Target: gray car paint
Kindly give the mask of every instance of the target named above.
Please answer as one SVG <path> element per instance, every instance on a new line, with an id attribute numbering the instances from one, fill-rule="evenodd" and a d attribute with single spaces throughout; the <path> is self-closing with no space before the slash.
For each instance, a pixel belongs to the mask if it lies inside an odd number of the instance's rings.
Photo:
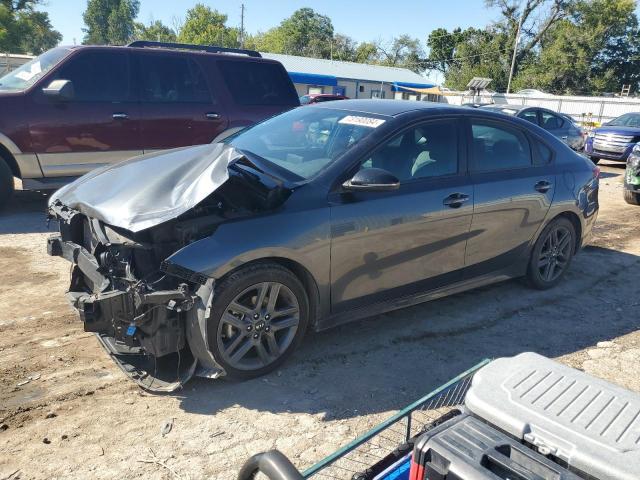
<path id="1" fill-rule="evenodd" d="M 468 188 L 475 192 L 475 201 L 453 215 L 441 206 L 447 187 L 424 184 L 424 192 L 417 194 L 426 200 L 424 208 L 417 208 L 415 195 L 392 194 L 380 192 L 354 199 L 352 194 L 344 195 L 339 186 L 348 176 L 349 169 L 382 141 L 415 122 L 446 116 L 470 116 L 464 109 L 431 106 L 395 115 L 401 122 L 386 122 L 375 139 L 369 138 L 293 194 L 277 212 L 221 225 L 214 235 L 186 246 L 167 260 L 216 279 L 251 261 L 266 259 L 290 261 L 309 272 L 318 296 L 317 329 L 424 300 L 426 296 L 455 291 L 458 284 L 464 289 L 525 274 L 529 252 L 539 233 L 549 221 L 561 213 L 574 220 L 580 236 L 577 248 L 588 239 L 597 211 L 597 197 L 594 205 L 584 199 L 598 189 L 589 163 L 543 129 L 523 120 L 486 112 L 482 116 L 517 127 L 552 148 L 556 155 L 550 165 L 517 171 L 506 171 L 488 178 L 462 176 L 465 182 L 476 180 L 479 184 Z M 438 222 L 424 221 L 423 215 L 433 215 L 448 217 L 440 234 L 431 234 L 432 229 L 439 229 Z M 550 180 L 553 188 L 545 194 L 536 191 L 534 185 L 540 179 Z M 340 109 L 353 108 L 353 103 L 366 104 L 362 101 L 340 101 Z M 468 242 L 468 253 L 464 260 L 460 259 L 461 244 Z M 406 235 L 419 228 L 429 230 L 417 238 Z M 407 237 L 414 239 L 417 251 L 406 253 L 411 242 Z M 305 108 L 331 108 L 321 104 Z M 452 193 L 462 185 L 453 185 Z M 384 254 L 385 260 L 381 268 L 380 260 Z M 359 296 L 359 301 L 347 303 Z"/>

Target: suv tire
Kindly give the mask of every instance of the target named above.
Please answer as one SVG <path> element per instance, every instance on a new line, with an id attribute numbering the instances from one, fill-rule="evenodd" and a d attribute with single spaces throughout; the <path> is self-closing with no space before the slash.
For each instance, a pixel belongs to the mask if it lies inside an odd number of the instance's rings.
<path id="1" fill-rule="evenodd" d="M 13 173 L 5 161 L 0 157 L 0 210 L 7 205 L 14 191 L 14 182 Z"/>
<path id="2" fill-rule="evenodd" d="M 275 263 L 258 263 L 240 269 L 232 273 L 215 287 L 207 328 L 209 348 L 216 361 L 223 367 L 229 377 L 233 379 L 245 379 L 254 378 L 268 373 L 279 367 L 291 354 L 301 342 L 309 321 L 309 300 L 302 283 L 291 271 Z"/>
<path id="3" fill-rule="evenodd" d="M 575 229 L 571 221 L 563 217 L 558 217 L 551 222 L 543 229 L 532 250 L 526 277 L 530 286 L 542 290 L 548 289 L 559 283 L 569 267 L 575 252 L 576 238 Z"/>
<path id="4" fill-rule="evenodd" d="M 640 205 L 640 193 L 629 190 L 631 189 L 625 188 L 623 191 L 623 196 L 626 203 L 633 205 Z"/>
<path id="5" fill-rule="evenodd" d="M 590 159 L 594 164 L 598 164 L 599 163 L 601 159 L 597 157 L 590 157 Z"/>

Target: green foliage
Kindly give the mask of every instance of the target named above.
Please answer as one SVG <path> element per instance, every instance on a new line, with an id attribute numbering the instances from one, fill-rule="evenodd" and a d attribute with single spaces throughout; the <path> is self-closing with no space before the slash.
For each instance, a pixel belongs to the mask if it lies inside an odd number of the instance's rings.
<path id="1" fill-rule="evenodd" d="M 87 44 L 110 45 L 122 45 L 127 43 L 133 38 L 135 29 L 135 19 L 139 10 L 139 0 L 88 0 L 87 8 L 83 15 L 83 19 L 86 25 L 83 43 Z"/>
<path id="2" fill-rule="evenodd" d="M 35 10 L 39 2 L 35 0 L 0 0 L 0 52 L 23 53 L 38 54 L 57 45 L 62 38 L 59 32 L 53 29 L 47 13 Z"/>
<path id="3" fill-rule="evenodd" d="M 320 14 L 309 8 L 302 8 L 297 10 L 288 18 L 282 21 L 279 26 L 271 29 L 264 33 L 256 35 L 254 41 L 256 48 L 262 51 L 319 58 L 330 58 L 332 51 L 332 42 L 334 31 L 332 23 L 329 17 Z"/>
<path id="4" fill-rule="evenodd" d="M 500 8 L 501 18 L 485 30 L 469 29 L 463 31 L 455 28 L 451 33 L 444 29 L 434 30 L 428 38 L 429 54 L 426 61 L 426 66 L 444 73 L 446 86 L 456 89 L 465 89 L 467 83 L 474 75 L 493 78 L 490 88 L 505 92 L 508 78 L 519 19 L 523 21 L 512 90 L 535 88 L 548 92 L 576 94 L 606 91 L 619 91 L 622 84 L 633 84 L 637 89 L 640 78 L 640 34 L 635 13 L 636 0 L 525 0 L 518 5 L 502 0 L 487 0 L 487 6 Z"/>
<path id="5" fill-rule="evenodd" d="M 135 23 L 134 36 L 136 40 L 144 40 L 166 42 L 175 42 L 177 39 L 176 33 L 169 27 L 165 25 L 160 21 L 156 20 L 149 23 L 149 25 L 145 25 L 141 23 Z"/>
<path id="6" fill-rule="evenodd" d="M 179 42 L 207 45 L 214 45 L 234 48 L 239 46 L 239 29 L 226 26 L 227 19 L 227 15 L 221 13 L 202 4 L 196 4 L 193 8 L 187 11 L 185 22 L 180 30 L 178 37 Z"/>
<path id="7" fill-rule="evenodd" d="M 541 48 L 537 56 L 536 61 L 524 66 L 515 80 L 515 87 L 537 88 L 557 93 L 576 94 L 587 94 L 599 92 L 615 92 L 620 90 L 623 84 L 632 84 L 637 88 L 640 75 L 640 66 L 636 60 L 640 51 L 640 40 L 638 36 L 638 21 L 634 12 L 636 3 L 632 0 L 580 0 L 573 4 L 569 17 L 556 25 L 546 33 L 541 42 Z"/>

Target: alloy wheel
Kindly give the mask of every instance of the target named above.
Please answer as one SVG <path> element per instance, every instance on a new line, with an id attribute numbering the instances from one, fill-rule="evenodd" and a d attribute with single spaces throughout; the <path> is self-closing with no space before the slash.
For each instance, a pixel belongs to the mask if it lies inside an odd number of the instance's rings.
<path id="1" fill-rule="evenodd" d="M 219 351 L 224 359 L 231 367 L 241 370 L 254 370 L 265 367 L 278 359 L 291 346 L 300 323 L 300 308 L 297 298 L 287 286 L 278 282 L 262 282 L 245 289 L 228 304 L 218 325 L 217 340 Z"/>
<path id="2" fill-rule="evenodd" d="M 537 264 L 541 279 L 546 282 L 551 282 L 558 278 L 565 270 L 571 257 L 573 245 L 571 231 L 563 225 L 557 225 L 548 232 L 541 249 Z"/>

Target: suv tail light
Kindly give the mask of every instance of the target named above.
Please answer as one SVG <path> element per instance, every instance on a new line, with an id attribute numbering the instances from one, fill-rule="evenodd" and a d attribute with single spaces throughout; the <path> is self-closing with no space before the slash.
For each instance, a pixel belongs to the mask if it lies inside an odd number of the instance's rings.
<path id="1" fill-rule="evenodd" d="M 600 175 L 600 171 L 601 171 L 599 167 L 595 166 L 593 170 L 593 178 L 594 178 L 598 179 Z"/>

